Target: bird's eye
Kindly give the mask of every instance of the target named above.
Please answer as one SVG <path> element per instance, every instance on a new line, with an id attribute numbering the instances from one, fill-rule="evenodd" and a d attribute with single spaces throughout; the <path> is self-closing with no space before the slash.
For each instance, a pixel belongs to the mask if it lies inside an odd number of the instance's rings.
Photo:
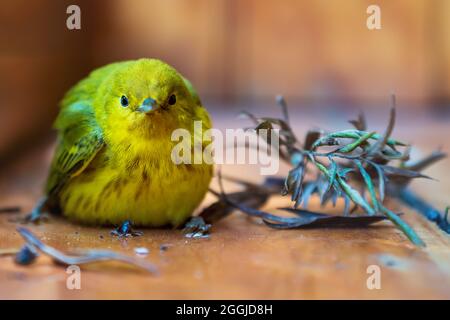
<path id="1" fill-rule="evenodd" d="M 122 103 L 120 104 L 124 107 L 127 107 L 129 105 L 129 101 L 127 97 L 123 95 L 121 98 L 120 102 Z"/>
<path id="2" fill-rule="evenodd" d="M 174 105 L 176 102 L 176 96 L 172 94 L 169 98 L 168 103 L 170 105 Z"/>

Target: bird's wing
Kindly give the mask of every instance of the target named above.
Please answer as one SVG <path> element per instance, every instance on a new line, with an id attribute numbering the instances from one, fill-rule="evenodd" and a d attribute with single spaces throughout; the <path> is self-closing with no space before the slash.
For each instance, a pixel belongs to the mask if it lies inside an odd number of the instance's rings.
<path id="1" fill-rule="evenodd" d="M 46 188 L 46 193 L 49 198 L 56 196 L 67 181 L 81 173 L 104 145 L 101 128 L 97 124 L 92 106 L 87 102 L 77 102 L 72 104 L 64 106 L 61 110 L 55 123 L 55 127 L 58 131 L 58 143 L 51 166 Z"/>

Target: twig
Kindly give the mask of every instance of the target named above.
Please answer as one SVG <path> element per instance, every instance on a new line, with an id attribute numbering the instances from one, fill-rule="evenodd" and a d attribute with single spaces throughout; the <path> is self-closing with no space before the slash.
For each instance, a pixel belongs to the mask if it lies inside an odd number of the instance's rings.
<path id="1" fill-rule="evenodd" d="M 68 255 L 50 246 L 43 243 L 29 230 L 23 227 L 18 227 L 17 230 L 27 243 L 47 255 L 51 257 L 58 262 L 65 265 L 77 265 L 103 261 L 108 261 L 112 260 L 124 262 L 135 266 L 152 273 L 157 273 L 157 268 L 152 264 L 142 259 L 138 259 L 107 250 L 90 250 L 81 252 L 77 255 Z"/>
<path id="2" fill-rule="evenodd" d="M 21 207 L 17 206 L 12 206 L 10 207 L 0 207 L 0 213 L 19 213 L 21 211 Z"/>
<path id="3" fill-rule="evenodd" d="M 442 215 L 440 211 L 427 202 L 408 188 L 403 188 L 395 195 L 400 201 L 421 214 L 431 221 L 436 223 L 443 231 L 450 234 L 450 224 L 448 220 L 446 214 Z"/>
<path id="4" fill-rule="evenodd" d="M 383 206 L 380 206 L 381 211 L 385 213 L 388 218 L 410 239 L 412 243 L 413 243 L 418 246 L 425 247 L 425 243 L 423 241 L 409 225 L 405 222 L 397 215 L 388 209 Z"/>

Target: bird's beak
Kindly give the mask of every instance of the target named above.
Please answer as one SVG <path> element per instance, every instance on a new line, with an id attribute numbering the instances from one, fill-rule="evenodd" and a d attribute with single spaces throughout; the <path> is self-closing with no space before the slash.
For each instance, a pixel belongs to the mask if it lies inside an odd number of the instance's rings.
<path id="1" fill-rule="evenodd" d="M 152 98 L 147 98 L 143 101 L 142 105 L 137 108 L 136 111 L 148 114 L 160 108 L 156 101 Z"/>

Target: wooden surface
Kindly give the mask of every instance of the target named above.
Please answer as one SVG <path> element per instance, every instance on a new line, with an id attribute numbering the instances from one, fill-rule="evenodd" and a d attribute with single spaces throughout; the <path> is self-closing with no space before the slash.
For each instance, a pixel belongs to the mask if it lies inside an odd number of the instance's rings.
<path id="1" fill-rule="evenodd" d="M 416 248 L 395 228 L 387 221 L 366 229 L 273 230 L 258 222 L 236 214 L 216 224 L 209 239 L 186 239 L 179 230 L 163 229 L 144 229 L 144 236 L 121 241 L 109 235 L 110 228 L 81 227 L 60 218 L 53 218 L 47 223 L 29 227 L 44 242 L 65 251 L 81 248 L 98 248 L 116 250 L 133 256 L 135 247 L 147 247 L 151 253 L 145 258 L 159 266 L 160 275 L 154 276 L 119 263 L 100 263 L 82 267 L 81 290 L 67 290 L 66 285 L 67 274 L 64 267 L 56 265 L 47 257 L 40 257 L 35 265 L 17 266 L 11 257 L 0 257 L 0 298 L 12 299 L 21 298 L 65 299 L 170 298 L 203 299 L 230 298 L 258 299 L 375 298 L 433 298 L 450 299 L 450 238 L 435 226 L 406 208 L 400 208 L 405 214 L 405 218 L 417 231 L 427 244 L 425 249 Z M 2 171 L 0 183 L 0 206 L 20 205 L 25 212 L 31 208 L 40 194 L 52 148 L 47 145 L 23 154 L 16 162 Z M 396 136 L 415 143 L 423 154 L 440 145 L 449 151 L 448 132 L 448 120 L 432 120 L 418 116 L 411 120 L 407 113 L 396 132 Z M 450 180 L 446 167 L 450 164 L 447 159 L 426 172 L 441 181 L 416 181 L 413 188 L 441 209 L 448 203 Z M 20 247 L 24 242 L 15 230 L 19 215 L 2 213 L 0 217 L 0 249 Z M 308 118 L 298 116 L 298 123 L 302 123 L 301 131 L 315 125 L 330 126 L 333 122 L 342 127 L 346 123 L 330 115 L 319 121 L 313 114 Z M 381 290 L 368 290 L 366 284 L 368 266 L 374 264 L 381 267 Z M 258 172 L 256 166 L 224 166 L 225 173 L 255 180 Z M 215 114 L 216 126 L 220 128 L 245 125 L 233 120 L 230 115 Z M 267 205 L 269 209 L 286 202 L 284 198 L 276 198 Z M 170 245 L 166 251 L 159 250 L 161 244 Z M 234 187 L 226 183 L 227 192 Z M 207 197 L 205 204 L 214 198 Z"/>

